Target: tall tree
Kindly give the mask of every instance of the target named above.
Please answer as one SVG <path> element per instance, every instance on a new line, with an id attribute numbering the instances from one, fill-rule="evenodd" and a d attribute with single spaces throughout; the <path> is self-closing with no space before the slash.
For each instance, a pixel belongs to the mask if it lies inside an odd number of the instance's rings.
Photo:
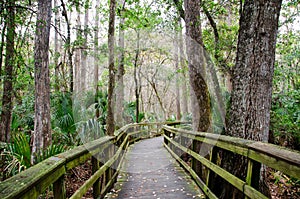
<path id="1" fill-rule="evenodd" d="M 55 91 L 59 91 L 59 63 L 60 51 L 59 53 L 60 48 L 60 44 L 58 36 L 59 34 L 57 30 L 56 32 L 55 30 L 54 37 L 54 56 L 55 78 L 55 86 L 54 84 Z M 55 22 L 55 27 L 58 31 L 60 29 L 60 16 L 58 6 L 59 8 L 58 1 L 60 0 L 55 0 L 54 3 Z"/>
<path id="2" fill-rule="evenodd" d="M 176 23 L 175 29 L 174 36 L 175 34 L 174 43 L 174 57 L 175 67 L 176 81 L 175 85 L 176 93 L 176 119 L 179 120 L 181 119 L 181 112 L 180 97 L 181 99 L 180 92 L 180 87 L 179 80 L 180 82 L 179 71 L 179 36 L 177 32 L 179 28 L 178 29 L 177 24 L 178 20 L 176 18 L 175 25 Z"/>
<path id="3" fill-rule="evenodd" d="M 200 11 L 200 1 L 196 0 L 185 0 L 184 3 L 185 11 L 185 15 L 186 33 L 187 39 L 186 43 L 188 59 L 189 77 L 191 88 L 192 103 L 193 117 L 193 128 L 195 131 L 206 132 L 208 131 L 211 125 L 211 110 L 209 93 L 207 83 L 206 85 L 205 64 L 205 59 L 203 49 L 203 45 L 201 28 Z M 192 162 L 192 167 L 199 176 L 202 176 L 202 165 L 197 161 Z M 200 153 L 201 145 L 199 142 L 194 141 L 192 146 L 193 150 Z"/>
<path id="4" fill-rule="evenodd" d="M 95 20 L 94 37 L 94 88 L 97 94 L 98 90 L 99 72 L 99 66 L 98 68 L 99 62 L 98 64 L 99 58 L 98 59 L 99 53 L 98 55 L 99 51 L 99 8 L 100 0 L 97 0 L 95 10 L 96 10 L 95 15 Z"/>
<path id="5" fill-rule="evenodd" d="M 282 0 L 246 0 L 241 11 L 240 25 L 238 43 L 236 63 L 233 69 L 233 89 L 231 99 L 231 106 L 227 123 L 226 135 L 259 141 L 267 142 L 269 135 L 269 126 L 272 89 L 272 81 L 274 68 L 276 39 L 278 27 L 278 22 Z M 224 153 L 222 159 L 222 166 L 240 178 L 244 179 L 246 174 L 246 160 L 228 153 Z M 220 194 L 221 198 L 241 198 L 241 193 L 225 185 Z M 264 187 L 262 183 L 259 187 L 256 181 L 256 186 L 260 188 Z"/>
<path id="6" fill-rule="evenodd" d="M 0 51 L 1 52 L 0 55 L 0 75 L 2 75 L 2 71 L 3 53 L 2 54 L 5 44 L 5 35 L 6 31 L 7 23 L 4 17 L 1 18 L 1 22 L 0 24 L 2 25 L 0 31 L 1 29 L 1 36 Z"/>
<path id="7" fill-rule="evenodd" d="M 115 38 L 114 40 L 115 30 L 115 15 L 116 1 L 114 0 L 110 0 L 109 19 L 108 38 L 109 58 L 109 76 L 108 91 L 107 120 L 106 118 L 107 128 L 107 134 L 109 135 L 113 135 L 115 126 L 114 122 L 113 103 L 113 97 L 115 82 L 115 76 L 114 72 L 115 68 L 114 57 L 114 46 Z"/>
<path id="8" fill-rule="evenodd" d="M 195 103 L 192 105 L 196 106 L 193 110 L 193 118 L 194 130 L 205 132 L 208 130 L 211 124 L 211 111 L 209 93 L 205 78 L 205 59 L 203 49 L 202 34 L 201 30 L 200 9 L 200 1 L 188 0 L 184 0 L 185 11 L 185 15 L 187 43 L 187 47 L 189 74 L 192 91 L 195 97 Z"/>
<path id="9" fill-rule="evenodd" d="M 181 20 L 179 17 L 178 22 L 179 29 L 178 42 L 180 66 L 180 70 L 183 72 L 181 74 L 183 82 L 181 84 L 182 107 L 182 113 L 183 117 L 186 117 L 188 113 L 188 93 L 186 77 L 186 67 L 187 69 L 186 62 L 184 56 L 184 47 L 183 42 L 182 27 Z"/>
<path id="10" fill-rule="evenodd" d="M 81 52 L 79 48 L 78 47 L 75 51 L 75 85 L 75 91 L 79 93 L 80 93 L 81 89 L 80 71 L 81 65 Z M 77 21 L 76 28 L 76 36 L 77 40 L 81 40 L 82 35 L 81 26 L 80 9 L 81 8 L 77 7 L 77 16 L 76 23 Z"/>
<path id="11" fill-rule="evenodd" d="M 66 6 L 63 0 L 61 0 L 61 4 L 63 9 L 62 14 L 64 17 L 66 22 L 67 28 L 66 48 L 66 49 L 68 57 L 69 75 L 69 83 L 70 81 L 69 89 L 70 93 L 72 93 L 74 89 L 74 77 L 73 66 L 73 62 L 72 58 L 73 54 L 71 50 L 71 27 L 70 22 L 67 11 Z"/>
<path id="12" fill-rule="evenodd" d="M 94 38 L 94 83 L 95 99 L 95 103 L 99 103 L 98 101 L 99 85 L 98 87 L 99 75 L 99 37 L 99 14 L 100 0 L 97 0 L 95 10 L 96 10 L 95 15 L 95 19 Z M 96 108 L 96 118 L 99 118 L 100 114 L 99 108 Z"/>
<path id="13" fill-rule="evenodd" d="M 6 45 L 6 46 L 5 69 L 3 73 L 4 77 L 3 95 L 2 104 L 2 108 L 0 128 L 0 141 L 7 142 L 11 141 L 10 140 L 11 123 L 12 111 L 12 104 L 13 82 L 13 71 L 15 48 L 14 49 L 15 29 L 15 0 L 10 0 L 9 2 L 8 0 L 8 5 L 6 6 L 7 10 L 7 18 L 6 25 L 7 23 Z"/>
<path id="14" fill-rule="evenodd" d="M 139 113 L 140 99 L 141 87 L 138 76 L 138 65 L 140 50 L 140 31 L 138 28 L 136 31 L 137 36 L 136 43 L 135 55 L 134 64 L 134 75 L 135 89 L 136 107 L 135 106 L 136 110 L 135 112 L 136 116 L 136 123 L 139 123 Z"/>
<path id="15" fill-rule="evenodd" d="M 123 126 L 124 99 L 124 84 L 123 77 L 125 73 L 124 67 L 125 51 L 124 32 L 125 18 L 124 14 L 125 8 L 125 0 L 119 9 L 120 20 L 119 27 L 119 52 L 118 65 L 116 85 L 116 113 L 115 111 L 116 117 L 116 125 L 119 127 Z"/>
<path id="16" fill-rule="evenodd" d="M 89 11 L 89 0 L 88 0 L 85 2 L 85 6 L 84 24 L 84 35 L 82 47 L 81 52 L 81 67 L 80 69 L 81 75 L 80 79 L 81 83 L 81 87 L 82 91 L 85 91 L 87 87 L 86 76 L 86 74 L 88 70 L 87 58 L 88 48 L 88 29 Z"/>
<path id="17" fill-rule="evenodd" d="M 50 145 L 52 140 L 51 131 L 50 106 L 50 88 L 49 65 L 49 41 L 51 18 L 51 1 L 47 0 L 38 0 L 38 7 L 36 27 L 35 44 L 34 48 L 35 82 L 35 114 L 34 123 L 33 142 L 32 151 L 33 155 L 41 150 L 46 148 Z M 34 156 L 31 160 L 35 163 Z"/>

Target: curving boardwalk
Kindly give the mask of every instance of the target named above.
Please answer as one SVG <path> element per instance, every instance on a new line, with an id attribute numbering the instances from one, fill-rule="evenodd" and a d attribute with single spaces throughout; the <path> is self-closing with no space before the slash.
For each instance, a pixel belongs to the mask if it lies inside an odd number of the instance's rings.
<path id="1" fill-rule="evenodd" d="M 141 141 L 131 146 L 127 152 L 118 180 L 111 192 L 106 195 L 105 198 L 112 198 L 127 199 L 131 198 L 142 199 L 171 199 L 203 198 L 204 195 L 192 179 L 179 165 L 176 161 L 167 151 L 163 146 L 163 137 L 158 137 Z"/>

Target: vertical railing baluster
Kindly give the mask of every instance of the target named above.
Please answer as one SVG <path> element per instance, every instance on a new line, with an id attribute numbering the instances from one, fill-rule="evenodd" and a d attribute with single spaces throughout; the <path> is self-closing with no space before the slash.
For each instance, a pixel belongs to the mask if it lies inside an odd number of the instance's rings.
<path id="1" fill-rule="evenodd" d="M 178 133 L 178 142 L 182 147 L 182 137 L 181 133 Z M 180 156 L 181 151 L 178 147 L 177 152 L 177 154 L 180 158 L 181 154 Z"/>
<path id="2" fill-rule="evenodd" d="M 217 147 L 212 146 L 211 150 L 210 151 L 210 160 L 209 158 L 210 162 L 211 162 L 215 164 L 216 164 L 218 155 L 218 151 Z M 206 186 L 209 188 L 211 188 L 212 181 L 214 180 L 214 174 L 211 170 L 207 168 L 209 170 L 207 171 Z"/>
<path id="3" fill-rule="evenodd" d="M 261 164 L 248 158 L 247 174 L 246 179 L 246 184 L 258 190 L 259 190 L 259 184 L 260 172 Z M 247 199 L 250 197 L 245 196 L 245 199 Z"/>
<path id="4" fill-rule="evenodd" d="M 166 136 L 167 136 L 167 132 L 164 128 L 163 130 L 163 134 Z M 165 137 L 164 139 L 164 143 L 167 145 L 168 145 L 168 141 Z"/>
<path id="5" fill-rule="evenodd" d="M 250 160 L 252 159 L 248 159 L 247 174 L 246 179 L 246 183 L 251 186 L 252 177 L 253 165 L 253 161 Z M 245 196 L 245 199 L 249 199 L 249 197 Z"/>
<path id="6" fill-rule="evenodd" d="M 105 174 L 105 184 L 106 186 L 109 181 L 110 181 L 111 177 L 111 171 L 110 167 L 106 169 Z M 109 146 L 105 149 L 106 153 L 104 154 L 108 157 L 105 157 L 106 161 L 109 161 L 110 157 L 111 159 L 110 153 L 111 151 L 110 150 L 111 146 Z"/>
<path id="7" fill-rule="evenodd" d="M 65 199 L 66 197 L 66 191 L 65 187 L 64 178 L 65 175 L 64 175 L 60 177 L 57 181 L 53 183 L 53 189 L 54 199 Z"/>
<path id="8" fill-rule="evenodd" d="M 101 193 L 100 186 L 101 186 L 100 183 L 100 179 L 99 177 L 93 185 L 93 197 L 96 198 L 100 197 Z M 92 171 L 93 175 L 96 171 L 98 171 L 100 167 L 99 168 L 99 163 L 97 154 L 95 155 L 96 157 L 93 156 L 92 159 Z"/>
<path id="9" fill-rule="evenodd" d="M 192 168 L 197 174 L 201 179 L 203 179 L 202 176 L 202 166 L 200 162 L 194 158 L 192 156 Z M 200 145 L 199 141 L 198 141 L 195 139 L 193 139 L 192 144 L 192 150 L 198 154 L 199 154 L 200 149 Z"/>

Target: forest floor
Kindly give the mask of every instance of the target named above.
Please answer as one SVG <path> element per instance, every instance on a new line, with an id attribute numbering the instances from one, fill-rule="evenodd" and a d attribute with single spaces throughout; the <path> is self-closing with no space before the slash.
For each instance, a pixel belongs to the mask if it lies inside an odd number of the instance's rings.
<path id="1" fill-rule="evenodd" d="M 292 179 L 280 172 L 277 172 L 271 169 L 268 169 L 268 174 L 267 183 L 270 191 L 271 197 L 273 199 L 299 199 L 300 197 L 300 180 Z"/>
<path id="2" fill-rule="evenodd" d="M 68 198 L 73 195 L 76 191 L 77 190 L 82 186 L 85 181 L 89 179 L 92 174 L 92 165 L 90 161 L 87 161 L 86 163 L 76 167 L 75 168 L 70 170 L 66 176 L 66 180 L 65 182 L 66 188 L 66 192 L 67 198 Z M 92 189 L 91 187 L 87 192 L 82 198 L 84 199 L 88 199 L 93 198 Z"/>

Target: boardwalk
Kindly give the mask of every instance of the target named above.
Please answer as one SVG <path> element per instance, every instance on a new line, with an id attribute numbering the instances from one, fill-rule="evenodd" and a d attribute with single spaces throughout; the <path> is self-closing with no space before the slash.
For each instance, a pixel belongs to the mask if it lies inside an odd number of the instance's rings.
<path id="1" fill-rule="evenodd" d="M 191 178 L 170 155 L 163 146 L 163 137 L 159 137 L 141 141 L 131 146 L 126 155 L 124 163 L 116 184 L 113 190 L 104 198 L 114 198 L 125 199 L 129 198 L 156 199 L 179 199 L 198 198 L 202 198 L 203 194 Z"/>

